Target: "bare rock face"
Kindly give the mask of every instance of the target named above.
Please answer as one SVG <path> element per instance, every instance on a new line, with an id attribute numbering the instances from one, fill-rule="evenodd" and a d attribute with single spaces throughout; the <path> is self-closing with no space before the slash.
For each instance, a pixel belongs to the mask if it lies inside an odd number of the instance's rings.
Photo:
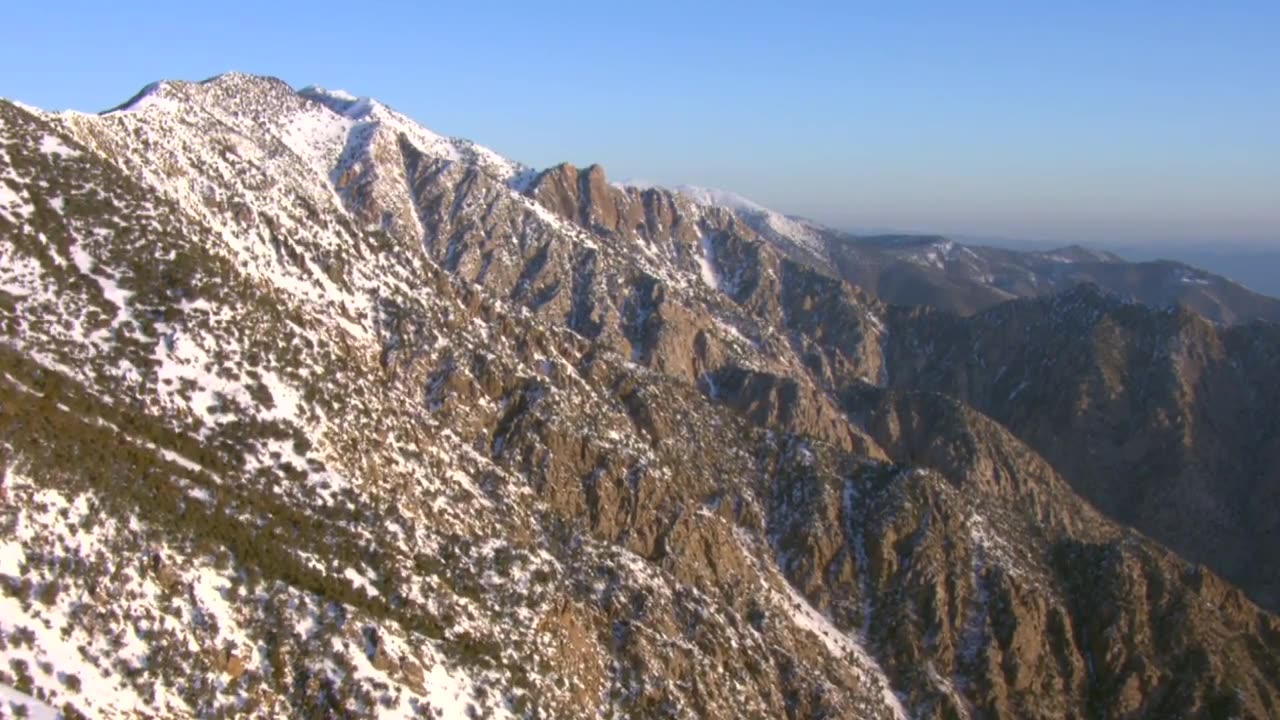
<path id="1" fill-rule="evenodd" d="M 1271 348 L 1265 332 L 1225 333 L 1192 320 L 1166 321 L 1092 300 L 1013 304 L 970 321 L 886 307 L 821 265 L 801 262 L 736 214 L 662 190 L 612 187 L 598 166 L 531 171 L 466 141 L 440 137 L 376 102 L 240 74 L 197 83 L 161 83 L 105 116 L 43 114 L 0 102 L 0 494 L 1 654 L 15 681 L 95 716 L 377 717 L 390 714 L 459 717 L 1093 718 L 1274 716 L 1280 704 L 1280 625 L 1207 564 L 1190 563 L 1115 520 L 1120 474 L 1158 457 L 1183 486 L 1150 527 L 1178 527 L 1195 488 L 1218 499 L 1197 471 L 1224 448 L 1273 449 L 1264 401 L 1227 393 L 1228 380 L 1247 378 L 1262 399 Z M 117 678 L 111 692 L 77 693 L 55 673 Z M 1125 437 L 1124 450 L 1070 440 Z M 1268 497 L 1253 480 L 1237 479 L 1254 503 Z M 40 672 L 55 657 L 76 667 Z"/>
<path id="2" fill-rule="evenodd" d="M 244 659 L 228 648 L 223 648 L 213 653 L 213 665 L 216 670 L 226 675 L 228 679 L 233 682 L 243 676 L 247 668 Z"/>
<path id="3" fill-rule="evenodd" d="M 1204 602 L 1203 568 L 1191 568 L 1150 542 L 1090 519 L 1092 512 L 1081 504 L 1076 511 L 1085 514 L 1054 530 L 1039 522 L 1026 501 L 1011 501 L 997 489 L 970 483 L 963 474 L 865 468 L 845 482 L 822 482 L 823 453 L 805 447 L 787 485 L 781 485 L 770 513 L 788 524 L 774 529 L 783 569 L 821 607 L 852 626 L 862 626 L 897 685 L 914 688 L 911 705 L 922 718 L 972 714 L 996 717 L 1123 717 L 1185 712 L 1208 718 L 1222 713 L 1267 716 L 1276 699 L 1274 687 L 1251 695 L 1222 689 L 1267 686 L 1267 670 L 1251 671 L 1248 656 L 1258 650 L 1249 628 L 1276 620 L 1242 599 L 1218 605 Z M 1198 662 L 1187 644 L 1160 642 L 1168 634 L 1243 633 L 1217 650 L 1237 660 L 1198 669 L 1196 683 L 1186 684 L 1185 664 Z M 1096 538 L 1082 541 L 1065 526 L 1087 521 Z"/>

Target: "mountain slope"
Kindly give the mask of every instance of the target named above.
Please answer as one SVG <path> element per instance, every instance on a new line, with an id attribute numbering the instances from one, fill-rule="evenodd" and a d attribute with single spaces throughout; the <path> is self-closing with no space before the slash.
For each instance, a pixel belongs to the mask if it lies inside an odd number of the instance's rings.
<path id="1" fill-rule="evenodd" d="M 1280 582 L 1272 565 L 1257 562 L 1257 551 L 1280 542 L 1280 522 L 1270 501 L 1280 490 L 1277 466 L 1275 378 L 1280 374 L 1280 326 L 1260 323 L 1220 329 L 1189 310 L 1165 311 L 1124 303 L 1088 285 L 1051 299 L 1009 303 L 964 320 L 932 311 L 901 311 L 886 351 L 892 386 L 945 393 L 969 404 L 998 420 L 1042 453 L 1089 500 L 1116 519 L 1140 529 L 1192 559 L 1209 564 L 1272 609 L 1280 604 Z"/>
<path id="2" fill-rule="evenodd" d="M 1067 291 L 1080 284 L 1093 284 L 1132 302 L 1161 307 L 1185 306 L 1213 321 L 1225 324 L 1245 323 L 1253 320 L 1280 321 L 1280 301 L 1254 292 L 1223 277 L 1174 261 L 1126 262 L 1116 256 L 1073 246 L 1050 251 L 1019 251 L 963 245 L 942 238 L 922 237 L 845 238 L 828 246 L 840 273 L 849 281 L 875 289 L 877 297 L 894 304 L 931 306 L 966 316 L 1013 298 L 1037 297 Z"/>
<path id="3" fill-rule="evenodd" d="M 896 314 L 859 290 L 788 256 L 735 214 L 664 191 L 611 187 L 599 167 L 530 171 L 467 142 L 441 138 L 375 102 L 234 73 L 199 83 L 159 83 L 105 116 L 42 114 L 0 101 L 0 318 L 0 448 L 4 685 L 95 717 L 242 715 L 609 717 L 990 717 L 1271 716 L 1280 701 L 1280 624 L 1218 579 L 1093 511 L 1039 454 L 979 412 L 945 399 L 874 388 L 892 380 Z"/>
<path id="4" fill-rule="evenodd" d="M 537 324 L 452 279 L 381 231 L 363 231 L 304 173 L 262 132 L 257 147 L 236 150 L 274 168 L 270 185 L 258 188 L 250 163 L 228 160 L 221 204 L 196 203 L 180 182 L 159 184 L 174 200 L 148 192 L 69 135 L 62 121 L 95 142 L 130 142 L 150 117 L 46 118 L 4 107 L 8 190 L 33 209 L 5 210 L 6 267 L 24 271 L 6 279 L 5 494 L 8 667 L 32 668 L 15 679 L 96 716 L 131 716 L 142 707 L 167 715 L 206 714 L 235 706 L 261 716 L 339 711 L 353 716 L 416 712 L 568 715 L 644 713 L 646 707 L 724 717 L 741 709 L 777 716 L 785 703 L 814 711 L 891 717 L 873 660 L 844 659 L 856 642 L 840 635 L 827 646 L 805 642 L 814 624 L 763 559 L 734 594 L 683 567 L 694 560 L 658 550 L 672 531 L 696 539 L 730 532 L 725 521 L 699 511 L 707 498 L 746 492 L 755 473 L 731 426 L 704 409 L 673 448 L 650 447 L 618 392 L 639 403 L 661 381 L 620 360 L 594 356 L 579 338 Z M 204 98 L 160 119 L 171 140 L 208 143 L 181 155 L 151 154 L 158 163 L 208 163 L 194 182 L 218 178 L 217 150 L 247 136 L 229 130 Z M 740 626 L 734 598 L 756 597 L 774 622 L 757 630 Z M 701 442 L 729 449 L 700 469 L 682 463 Z M 205 86 L 235 83 L 238 104 L 270 81 L 231 76 Z M 724 562 L 742 563 L 758 550 L 736 542 L 723 548 Z M 64 156 L 40 152 L 46 137 L 69 149 Z M 680 494 L 666 493 L 679 458 Z M 304 202 L 328 205 L 312 222 Z M 66 654 L 67 641 L 88 647 L 88 655 Z M 758 647 L 750 656 L 727 652 L 734 646 Z M 686 434 L 698 425 L 718 439 Z M 56 632 L 70 622 L 71 641 Z"/>

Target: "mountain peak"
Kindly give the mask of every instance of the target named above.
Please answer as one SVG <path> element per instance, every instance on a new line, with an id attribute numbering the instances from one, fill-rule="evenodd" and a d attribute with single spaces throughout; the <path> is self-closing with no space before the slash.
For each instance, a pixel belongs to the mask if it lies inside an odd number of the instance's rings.
<path id="1" fill-rule="evenodd" d="M 371 98 L 367 97 L 357 96 L 344 90 L 331 90 L 315 85 L 311 85 L 296 91 L 301 96 L 316 101 L 341 115 L 349 116 L 366 115 L 371 112 L 377 102 Z"/>
<path id="2" fill-rule="evenodd" d="M 167 90 L 168 81 L 154 81 L 141 88 L 138 92 L 122 103 L 100 113 L 105 115 L 116 112 L 140 110 L 151 105 L 156 104 L 156 100 L 163 97 L 163 93 Z"/>
<path id="3" fill-rule="evenodd" d="M 169 110 L 198 96 L 210 93 L 239 97 L 246 94 L 276 93 L 285 92 L 292 94 L 294 90 L 285 81 L 273 76 L 257 75 L 236 71 L 229 71 L 196 82 L 171 79 L 152 81 L 123 103 L 100 113 L 142 111 L 152 107 Z"/>
<path id="4" fill-rule="evenodd" d="M 260 85 L 269 85 L 290 87 L 285 81 L 275 76 L 255 74 L 238 71 L 228 71 L 207 78 L 198 82 L 197 84 L 207 86 Z"/>
<path id="5" fill-rule="evenodd" d="M 677 185 L 674 190 L 699 204 L 725 207 L 730 209 L 757 212 L 772 212 L 763 205 L 734 192 L 711 188 L 689 185 Z"/>
<path id="6" fill-rule="evenodd" d="M 770 209 L 759 203 L 734 192 L 691 185 L 676 185 L 667 189 L 699 205 L 723 208 L 732 212 L 763 237 L 778 246 L 786 253 L 820 265 L 829 263 L 824 238 L 830 231 L 817 223 Z M 628 180 L 616 185 L 625 188 L 647 189 L 660 186 L 645 181 Z"/>

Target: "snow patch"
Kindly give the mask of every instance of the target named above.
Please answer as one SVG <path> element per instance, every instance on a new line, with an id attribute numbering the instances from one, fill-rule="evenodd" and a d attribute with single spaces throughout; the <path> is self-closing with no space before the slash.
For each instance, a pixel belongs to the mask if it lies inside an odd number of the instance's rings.
<path id="1" fill-rule="evenodd" d="M 58 720 L 62 717 L 59 711 L 48 705 L 5 684 L 0 684 L 0 707 L 4 712 L 5 716 L 20 717 L 25 717 L 31 720 Z M 26 714 L 20 716 L 18 708 L 23 708 Z"/>
<path id="2" fill-rule="evenodd" d="M 854 638 L 839 629 L 823 614 L 811 606 L 805 598 L 788 583 L 783 582 L 784 593 L 776 593 L 776 601 L 785 608 L 797 626 L 814 634 L 823 644 L 832 656 L 843 659 L 853 658 L 855 665 L 872 676 L 867 680 L 879 690 L 882 700 L 898 720 L 907 720 L 908 716 L 902 702 L 893 691 L 887 677 L 878 663 Z"/>
<path id="3" fill-rule="evenodd" d="M 704 234 L 699 231 L 699 237 L 701 253 L 697 258 L 702 279 L 710 288 L 718 290 L 722 289 L 720 280 L 715 268 L 715 251 L 711 240 Z"/>
<path id="4" fill-rule="evenodd" d="M 687 185 L 679 185 L 671 189 L 699 205 L 722 207 L 735 210 L 744 210 L 756 212 L 770 212 L 767 208 L 745 197 L 732 192 L 716 189 Z"/>
<path id="5" fill-rule="evenodd" d="M 63 158 L 77 157 L 81 153 L 65 144 L 63 140 L 53 135 L 47 134 L 40 139 L 39 148 L 42 153 Z"/>
<path id="6" fill-rule="evenodd" d="M 0 177 L 0 211 L 16 219 L 28 217 L 33 213 L 34 209 L 31 204 L 11 188 Z"/>
<path id="7" fill-rule="evenodd" d="M 145 87 L 132 102 L 108 114 L 152 111 L 165 113 L 176 112 L 181 109 L 181 104 L 171 98 L 164 95 L 163 91 L 167 89 L 168 84 L 164 82 L 155 82 Z"/>

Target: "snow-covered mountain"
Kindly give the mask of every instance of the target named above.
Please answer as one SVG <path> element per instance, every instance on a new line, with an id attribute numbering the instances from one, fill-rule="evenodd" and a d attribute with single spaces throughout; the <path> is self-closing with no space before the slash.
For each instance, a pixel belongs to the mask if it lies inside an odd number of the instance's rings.
<path id="1" fill-rule="evenodd" d="M 996 717 L 1265 716 L 1280 703 L 1280 621 L 1213 574 L 1098 513 L 1035 448 L 971 406 L 935 393 L 915 393 L 911 369 L 969 337 L 928 314 L 892 309 L 829 272 L 797 220 L 687 192 L 610 185 L 600 167 L 532 170 L 467 141 L 443 137 L 371 99 L 234 72 L 202 82 L 158 82 L 107 114 L 47 113 L 0 100 L 0 698 L 92 717 Z M 1038 307 L 1104 328 L 1112 311 L 1053 300 L 1016 305 L 1030 318 Z M 1206 344 L 1262 342 L 1232 335 L 1186 320 Z M 1106 366 L 1108 382 L 1137 387 L 1122 365 Z M 1133 308 L 1145 324 L 1169 313 Z M 917 382 L 941 384 L 949 364 Z"/>

